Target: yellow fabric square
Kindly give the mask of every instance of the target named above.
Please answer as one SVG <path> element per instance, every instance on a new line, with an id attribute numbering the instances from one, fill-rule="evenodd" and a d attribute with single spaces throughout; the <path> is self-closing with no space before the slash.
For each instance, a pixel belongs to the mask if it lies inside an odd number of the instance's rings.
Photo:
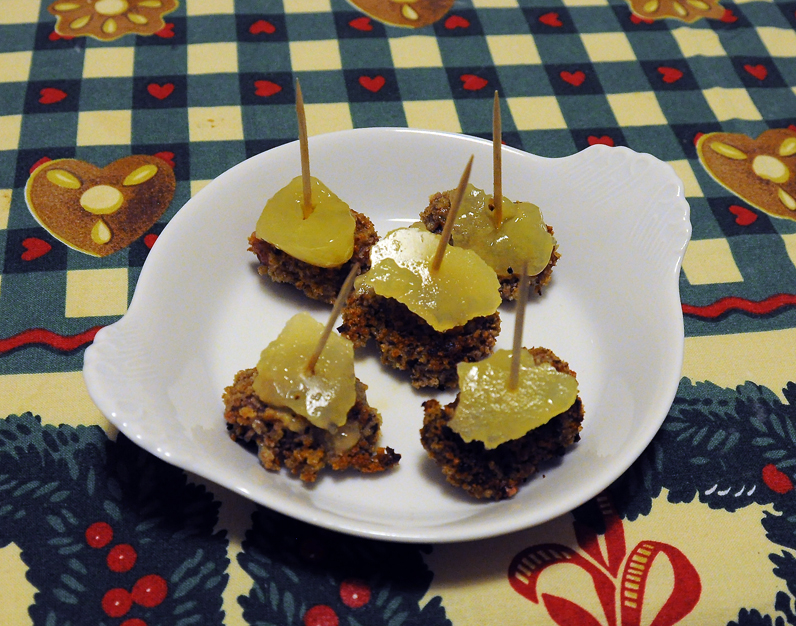
<path id="1" fill-rule="evenodd" d="M 695 285 L 701 285 L 725 283 L 742 282 L 743 278 L 734 259 L 727 240 L 723 238 L 718 239 L 692 240 L 689 244 L 683 262 L 682 268 L 690 284 Z"/>
<path id="2" fill-rule="evenodd" d="M 10 115 L 8 116 L 0 116 L 0 150 L 15 150 L 18 148 L 21 129 L 22 115 Z"/>
<path id="3" fill-rule="evenodd" d="M 130 110 L 121 110 L 117 111 L 87 111 L 78 113 L 77 146 L 110 145 L 122 145 L 131 143 L 131 135 L 132 115 Z"/>
<path id="4" fill-rule="evenodd" d="M 636 57 L 631 45 L 625 33 L 619 32 L 613 33 L 596 33 L 582 34 L 581 39 L 588 55 L 592 62 L 615 62 L 634 61 Z"/>
<path id="5" fill-rule="evenodd" d="M 122 315 L 127 311 L 128 295 L 128 272 L 126 268 L 113 268 L 111 269 L 72 270 L 67 271 L 65 316 L 69 318 L 116 315 Z"/>
<path id="6" fill-rule="evenodd" d="M 510 97 L 506 99 L 510 111 L 517 130 L 537 130 L 566 129 L 566 123 L 556 98 L 552 96 L 539 96 L 535 97 Z"/>
<path id="7" fill-rule="evenodd" d="M 742 88 L 726 88 L 716 87 L 703 91 L 703 95 L 714 114 L 719 121 L 724 121 L 735 119 L 758 121 L 764 119 L 746 90 Z"/>
<path id="8" fill-rule="evenodd" d="M 210 178 L 206 180 L 192 180 L 190 183 L 190 194 L 192 198 L 195 195 L 205 187 L 212 181 Z"/>
<path id="9" fill-rule="evenodd" d="M 192 107 L 188 108 L 189 135 L 191 141 L 220 141 L 243 140 L 243 128 L 241 110 L 239 106 L 219 106 L 217 107 Z"/>
<path id="10" fill-rule="evenodd" d="M 494 65 L 541 65 L 541 59 L 532 35 L 526 34 L 508 34 L 506 35 L 487 35 L 486 40 Z"/>
<path id="11" fill-rule="evenodd" d="M 20 52 L 10 52 L 0 54 L 0 82 L 24 82 L 28 80 L 31 65 L 32 53 L 28 51 L 22 51 Z"/>
<path id="12" fill-rule="evenodd" d="M 608 0 L 563 0 L 563 4 L 568 7 L 596 6 L 608 6 L 609 4 Z"/>
<path id="13" fill-rule="evenodd" d="M 332 11 L 330 0 L 287 0 L 284 4 L 284 12 L 289 14 L 308 13 L 327 13 Z"/>
<path id="14" fill-rule="evenodd" d="M 187 67 L 189 75 L 225 73 L 237 73 L 238 67 L 237 44 L 233 42 L 220 42 L 216 43 L 189 44 L 187 48 Z"/>
<path id="15" fill-rule="evenodd" d="M 134 59 L 135 49 L 131 47 L 106 47 L 102 48 L 86 48 L 83 71 L 83 78 L 126 77 L 132 77 L 134 73 Z"/>
<path id="16" fill-rule="evenodd" d="M 0 230 L 4 230 L 7 228 L 10 211 L 12 193 L 12 189 L 0 189 Z"/>
<path id="17" fill-rule="evenodd" d="M 673 168 L 683 184 L 685 198 L 704 197 L 704 194 L 695 175 L 690 163 L 686 158 L 681 160 L 667 162 Z"/>
<path id="18" fill-rule="evenodd" d="M 475 8 L 515 8 L 519 6 L 518 1 L 516 0 L 472 0 L 472 6 Z"/>
<path id="19" fill-rule="evenodd" d="M 639 93 L 610 94 L 606 96 L 610 106 L 620 126 L 638 126 L 667 125 L 668 123 L 654 92 L 637 92 Z"/>
<path id="20" fill-rule="evenodd" d="M 222 14 L 234 14 L 234 0 L 185 0 L 186 15 L 190 16 L 213 15 Z"/>
<path id="21" fill-rule="evenodd" d="M 289 46 L 292 70 L 297 71 L 319 71 L 338 70 L 342 69 L 342 64 L 338 40 L 318 40 L 316 41 L 290 41 Z"/>
<path id="22" fill-rule="evenodd" d="M 388 39 L 394 67 L 399 68 L 442 67 L 441 55 L 436 37 L 417 35 L 398 38 L 392 38 Z"/>
<path id="23" fill-rule="evenodd" d="M 40 3 L 30 0 L 3 0 L 0 6 L 0 25 L 34 23 L 38 22 Z"/>
<path id="24" fill-rule="evenodd" d="M 762 42 L 772 57 L 789 58 L 796 57 L 796 31 L 773 27 L 758 27 L 756 30 Z"/>
<path id="25" fill-rule="evenodd" d="M 675 40 L 678 44 L 684 57 L 704 56 L 713 57 L 726 56 L 726 52 L 721 43 L 717 32 L 706 29 L 696 29 L 688 27 L 683 27 L 672 30 L 671 32 Z"/>
<path id="26" fill-rule="evenodd" d="M 353 128 L 353 123 L 350 110 L 348 103 L 319 103 L 315 104 L 305 104 L 305 112 L 307 123 L 308 135 L 317 135 L 340 130 L 349 130 Z"/>
<path id="27" fill-rule="evenodd" d="M 408 126 L 414 128 L 429 129 L 456 133 L 461 132 L 461 126 L 454 102 L 450 100 L 438 100 L 436 101 L 403 101 L 403 107 Z"/>

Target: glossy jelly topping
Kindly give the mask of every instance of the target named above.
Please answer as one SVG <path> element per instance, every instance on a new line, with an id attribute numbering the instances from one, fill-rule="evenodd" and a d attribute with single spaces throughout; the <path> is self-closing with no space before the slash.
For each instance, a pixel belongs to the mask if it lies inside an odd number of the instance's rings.
<path id="1" fill-rule="evenodd" d="M 253 385 L 254 391 L 263 402 L 276 407 L 286 407 L 305 417 L 315 426 L 333 432 L 346 423 L 347 414 L 356 401 L 356 385 L 353 356 L 353 344 L 335 333 L 331 334 L 316 364 L 314 375 L 307 370 L 307 364 L 325 327 L 308 313 L 302 312 L 291 318 L 277 338 L 262 351 Z"/>
<path id="2" fill-rule="evenodd" d="M 426 321 L 437 331 L 444 331 L 464 324 L 472 318 L 494 314 L 501 302 L 496 275 L 477 254 L 469 250 L 448 246 L 440 269 L 433 273 L 431 264 L 441 236 L 416 228 L 405 228 L 392 231 L 371 248 L 372 268 L 356 280 L 356 289 L 370 287 L 379 295 L 397 300 Z"/>
<path id="3" fill-rule="evenodd" d="M 499 226 L 494 223 L 492 212 L 489 205 L 493 197 L 468 183 L 452 232 L 453 245 L 473 250 L 500 276 L 504 277 L 518 271 L 524 260 L 528 259 L 528 274 L 532 276 L 541 272 L 549 263 L 556 240 L 548 231 L 539 208 L 535 205 L 527 202 L 513 202 L 504 196 L 502 203 L 503 221 Z"/>
<path id="4" fill-rule="evenodd" d="M 302 179 L 299 175 L 268 200 L 256 225 L 256 236 L 294 257 L 309 264 L 321 267 L 338 267 L 350 259 L 353 253 L 355 220 L 348 205 L 335 195 L 318 179 L 311 177 L 312 212 L 305 220 L 302 209 L 303 199 Z"/>
<path id="5" fill-rule="evenodd" d="M 574 376 L 558 372 L 552 365 L 545 363 L 536 365 L 532 355 L 523 349 L 521 353 L 519 383 L 516 390 L 510 392 L 508 385 L 512 355 L 510 350 L 498 350 L 492 355 L 477 363 L 460 363 L 457 368 L 461 391 L 455 413 L 448 426 L 466 442 L 475 440 L 482 441 L 487 449 L 492 449 L 505 442 L 522 437 L 531 430 L 544 424 L 573 405 L 578 395 L 578 384 Z"/>

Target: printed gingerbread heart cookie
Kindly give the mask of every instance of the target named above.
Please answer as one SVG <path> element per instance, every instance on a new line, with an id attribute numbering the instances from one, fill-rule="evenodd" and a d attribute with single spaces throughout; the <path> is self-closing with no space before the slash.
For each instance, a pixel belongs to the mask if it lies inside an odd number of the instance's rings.
<path id="1" fill-rule="evenodd" d="M 103 168 L 76 159 L 60 159 L 45 162 L 33 171 L 26 184 L 26 199 L 29 209 L 38 222 L 55 237 L 70 247 L 90 255 L 104 257 L 123 249 L 146 233 L 167 209 L 174 195 L 176 183 L 173 171 L 165 161 L 156 157 L 143 155 L 132 155 L 115 161 Z"/>
<path id="2" fill-rule="evenodd" d="M 768 129 L 755 139 L 742 134 L 726 133 L 710 133 L 701 136 L 697 143 L 697 152 L 701 163 L 712 177 L 723 186 L 753 206 L 773 216 L 796 220 L 796 132 L 789 129 Z"/>
<path id="3" fill-rule="evenodd" d="M 178 6 L 178 0 L 57 0 L 48 7 L 48 11 L 57 17 L 55 32 L 63 36 L 90 36 L 105 41 L 115 40 L 126 34 L 152 35 L 166 27 L 162 16 L 175 10 Z"/>
<path id="4" fill-rule="evenodd" d="M 702 18 L 721 19 L 725 13 L 725 9 L 715 0 L 629 0 L 632 12 L 643 19 L 649 19 L 654 20 L 666 18 L 675 18 L 690 24 Z"/>
<path id="5" fill-rule="evenodd" d="M 350 3 L 368 15 L 384 23 L 396 26 L 418 28 L 433 24 L 444 16 L 453 6 L 454 0 L 349 0 Z"/>

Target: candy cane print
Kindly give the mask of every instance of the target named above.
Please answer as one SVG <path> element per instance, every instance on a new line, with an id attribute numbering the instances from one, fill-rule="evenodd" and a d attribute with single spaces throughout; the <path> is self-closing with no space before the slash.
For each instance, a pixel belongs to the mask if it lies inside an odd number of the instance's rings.
<path id="1" fill-rule="evenodd" d="M 621 626 L 640 626 L 641 613 L 646 585 L 653 561 L 660 554 L 664 554 L 670 561 L 674 574 L 674 583 L 672 593 L 649 626 L 672 626 L 692 611 L 698 602 L 701 594 L 701 582 L 697 571 L 682 552 L 669 544 L 653 541 L 642 541 L 633 549 L 626 563 L 621 582 Z"/>
<path id="2" fill-rule="evenodd" d="M 616 586 L 609 576 L 593 563 L 567 546 L 559 544 L 539 544 L 524 550 L 515 556 L 510 565 L 508 571 L 510 584 L 516 592 L 535 603 L 539 602 L 537 591 L 537 581 L 542 572 L 550 566 L 561 564 L 571 564 L 579 567 L 589 574 L 593 582 L 597 595 L 606 617 L 609 626 L 616 626 L 617 620 L 615 601 Z M 544 594 L 545 605 L 554 620 L 557 616 L 550 612 L 550 606 L 561 606 L 565 614 L 561 616 L 566 621 L 556 621 L 562 625 L 569 624 L 587 626 L 584 620 L 588 613 L 573 603 L 558 597 Z M 593 618 L 595 624 L 601 623 Z M 568 616 L 576 621 L 571 621 Z"/>

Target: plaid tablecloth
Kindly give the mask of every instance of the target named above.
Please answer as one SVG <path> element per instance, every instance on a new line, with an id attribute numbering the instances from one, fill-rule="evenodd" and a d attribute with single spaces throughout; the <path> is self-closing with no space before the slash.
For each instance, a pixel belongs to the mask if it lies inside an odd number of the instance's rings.
<path id="1" fill-rule="evenodd" d="M 0 0 L 0 453 L 0 624 L 141 626 L 204 624 L 402 625 L 527 624 L 619 625 L 722 624 L 753 626 L 796 624 L 796 199 L 796 2 L 791 1 L 619 0 L 373 0 L 360 7 L 342 0 L 169 0 Z M 542 156 L 567 156 L 598 142 L 648 152 L 671 165 L 683 181 L 694 229 L 679 281 L 685 319 L 685 360 L 679 392 L 660 433 L 631 470 L 595 500 L 540 527 L 489 540 L 429 546 L 383 543 L 331 533 L 276 514 L 159 461 L 116 432 L 89 399 L 81 373 L 83 354 L 97 330 L 123 316 L 148 253 L 167 222 L 196 191 L 243 159 L 296 138 L 294 78 L 301 78 L 310 134 L 370 126 L 420 127 L 491 137 L 489 100 L 497 88 L 502 100 L 505 143 Z M 35 170 L 58 158 L 83 161 L 89 174 L 129 155 L 155 156 L 171 168 L 177 183 L 163 210 L 116 253 L 95 257 L 76 249 L 69 230 L 43 229 L 27 205 L 25 187 Z M 415 28 L 387 23 L 425 15 L 432 23 Z"/>

